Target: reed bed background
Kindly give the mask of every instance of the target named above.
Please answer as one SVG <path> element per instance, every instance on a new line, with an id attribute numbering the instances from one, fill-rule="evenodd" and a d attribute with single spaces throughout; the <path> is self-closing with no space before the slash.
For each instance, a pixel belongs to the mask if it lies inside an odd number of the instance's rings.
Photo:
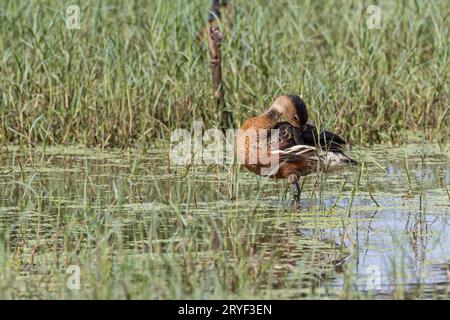
<path id="1" fill-rule="evenodd" d="M 50 144 L 81 144 L 104 147 L 149 146 L 159 139 L 168 140 L 173 128 L 190 127 L 194 119 L 202 119 L 208 127 L 219 127 L 220 114 L 213 101 L 208 50 L 204 32 L 210 1 L 84 1 L 79 3 L 82 16 L 80 30 L 67 30 L 65 23 L 65 11 L 71 1 L 3 1 L 0 5 L 0 143 L 34 145 L 44 141 Z M 236 126 L 246 117 L 262 111 L 279 95 L 285 93 L 301 94 L 311 109 L 311 120 L 317 124 L 332 128 L 356 144 L 391 143 L 399 144 L 419 139 L 441 141 L 449 136 L 449 11 L 449 1 L 408 1 L 402 2 L 376 1 L 381 8 L 381 29 L 369 29 L 367 23 L 369 2 L 351 1 L 281 1 L 233 1 L 235 13 L 231 24 L 224 25 L 225 39 L 223 45 L 223 75 L 228 109 L 233 112 Z"/>

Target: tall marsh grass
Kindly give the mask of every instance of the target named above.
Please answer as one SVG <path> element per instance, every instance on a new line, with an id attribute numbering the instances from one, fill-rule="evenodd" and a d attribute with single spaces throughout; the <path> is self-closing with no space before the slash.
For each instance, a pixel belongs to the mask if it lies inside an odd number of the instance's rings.
<path id="1" fill-rule="evenodd" d="M 80 30 L 68 30 L 65 25 L 66 8 L 74 1 L 7 1 L 0 3 L 0 142 L 31 145 L 46 141 L 50 144 L 82 143 L 91 146 L 112 146 L 150 145 L 157 139 L 168 140 L 171 129 L 190 126 L 194 119 L 202 119 L 209 127 L 218 127 L 221 113 L 215 110 L 210 80 L 210 71 L 207 45 L 200 30 L 205 27 L 210 0 L 194 1 L 83 1 L 79 3 L 82 15 Z M 428 140 L 443 140 L 450 135 L 449 116 L 449 19 L 450 5 L 448 1 L 377 2 L 381 9 L 381 29 L 369 29 L 366 24 L 368 1 L 280 1 L 231 1 L 236 7 L 233 25 L 224 29 L 223 58 L 224 78 L 228 108 L 234 113 L 236 123 L 267 108 L 275 96 L 285 93 L 301 94 L 310 107 L 312 122 L 335 129 L 357 145 L 383 142 L 404 143 L 416 138 Z"/>

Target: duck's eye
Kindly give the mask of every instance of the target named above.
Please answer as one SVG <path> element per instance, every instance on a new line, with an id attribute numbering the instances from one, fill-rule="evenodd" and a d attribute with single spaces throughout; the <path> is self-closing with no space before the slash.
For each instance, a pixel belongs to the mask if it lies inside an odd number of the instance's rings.
<path id="1" fill-rule="evenodd" d="M 297 121 L 299 121 L 299 118 L 297 114 L 294 114 L 294 119 Z"/>

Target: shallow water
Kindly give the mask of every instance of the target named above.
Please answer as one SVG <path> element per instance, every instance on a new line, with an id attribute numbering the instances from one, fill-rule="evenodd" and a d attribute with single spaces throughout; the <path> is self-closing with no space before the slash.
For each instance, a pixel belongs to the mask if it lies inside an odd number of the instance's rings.
<path id="1" fill-rule="evenodd" d="M 0 237 L 6 248 L 2 255 L 4 261 L 9 259 L 19 266 L 8 272 L 17 279 L 4 297 L 67 297 L 57 292 L 64 289 L 65 272 L 48 271 L 76 258 L 78 250 L 67 249 L 70 239 L 84 250 L 95 250 L 103 236 L 109 239 L 117 234 L 119 251 L 112 243 L 105 254 L 139 260 L 145 254 L 170 255 L 175 261 L 187 253 L 195 255 L 194 264 L 206 264 L 221 251 L 224 255 L 223 264 L 246 274 L 235 267 L 236 260 L 243 260 L 246 268 L 267 263 L 266 276 L 256 278 L 252 291 L 257 297 L 297 298 L 308 297 L 355 297 L 448 298 L 450 289 L 450 215 L 450 181 L 449 148 L 429 145 L 403 148 L 378 147 L 351 153 L 366 163 L 361 174 L 361 167 L 329 175 L 311 175 L 305 181 L 298 210 L 291 209 L 286 182 L 256 177 L 243 168 L 207 166 L 170 168 L 167 161 L 167 151 L 163 149 L 144 153 L 137 151 L 105 151 L 73 147 L 38 149 L 31 151 L 10 147 L 3 151 L 0 160 Z M 218 280 L 206 278 L 203 293 L 181 287 L 179 295 L 165 297 L 218 297 L 209 292 Z M 224 285 L 224 292 L 221 297 L 240 296 L 237 288 Z M 111 279 L 122 277 L 112 262 Z M 85 260 L 92 270 L 99 263 Z M 29 285 L 38 279 L 47 285 Z M 208 265 L 211 270 L 223 267 Z M 135 283 L 130 279 L 131 293 Z M 171 277 L 161 269 L 162 276 Z"/>

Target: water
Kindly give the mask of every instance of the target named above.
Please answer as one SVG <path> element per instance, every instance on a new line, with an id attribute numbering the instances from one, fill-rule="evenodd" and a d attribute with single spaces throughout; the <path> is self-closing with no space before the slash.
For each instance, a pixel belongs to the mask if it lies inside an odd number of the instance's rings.
<path id="1" fill-rule="evenodd" d="M 307 297 L 448 298 L 450 290 L 450 223 L 450 197 L 448 189 L 450 184 L 449 149 L 429 145 L 404 148 L 377 147 L 359 152 L 359 159 L 366 159 L 366 166 L 361 175 L 359 169 L 328 175 L 311 175 L 306 179 L 298 211 L 292 210 L 284 193 L 288 187 L 285 182 L 256 177 L 242 168 L 238 173 L 235 167 L 169 167 L 165 148 L 143 153 L 136 151 L 103 151 L 78 147 L 37 149 L 32 152 L 11 147 L 2 152 L 0 163 L 0 244 L 5 248 L 0 257 L 14 264 L 14 269 L 6 263 L 0 264 L 5 297 L 71 298 L 65 286 L 65 267 L 70 263 L 82 264 L 84 274 L 97 275 L 98 268 L 108 268 L 108 278 L 100 281 L 110 285 L 110 291 L 97 293 L 93 280 L 79 292 L 82 297 L 125 297 L 117 279 L 126 279 L 130 297 L 248 297 L 298 298 Z M 185 272 L 181 278 L 170 283 L 175 276 L 169 273 L 167 265 L 176 266 Z M 138 275 L 145 286 L 153 289 L 146 295 L 133 278 Z M 91 255 L 99 251 L 101 257 L 111 257 L 110 263 Z M 124 267 L 123 259 L 132 261 Z"/>

